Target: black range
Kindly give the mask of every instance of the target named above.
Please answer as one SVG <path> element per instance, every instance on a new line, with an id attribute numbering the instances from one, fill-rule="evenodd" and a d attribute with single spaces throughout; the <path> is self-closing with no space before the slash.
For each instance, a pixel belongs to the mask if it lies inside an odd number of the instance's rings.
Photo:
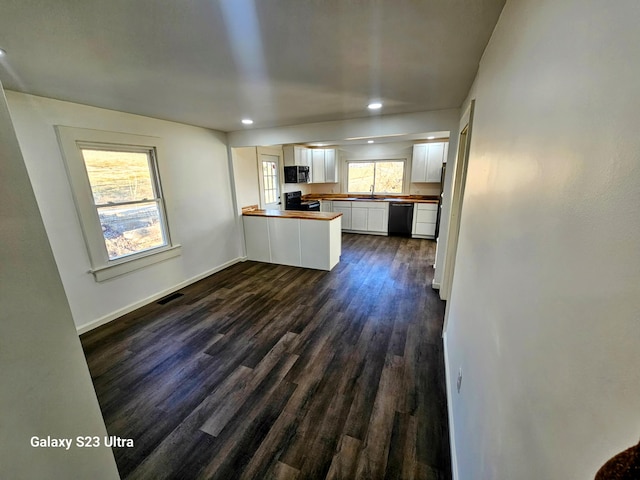
<path id="1" fill-rule="evenodd" d="M 285 205 L 285 210 L 310 211 L 320 211 L 320 202 L 317 200 L 304 201 L 301 199 L 302 195 L 301 191 L 296 191 L 292 192 L 284 193 Z"/>

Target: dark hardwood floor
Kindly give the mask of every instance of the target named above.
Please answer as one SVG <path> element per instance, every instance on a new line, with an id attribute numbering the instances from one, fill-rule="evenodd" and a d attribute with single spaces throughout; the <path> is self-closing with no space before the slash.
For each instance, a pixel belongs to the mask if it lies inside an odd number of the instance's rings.
<path id="1" fill-rule="evenodd" d="M 83 335 L 81 339 L 109 434 L 134 439 L 134 448 L 113 448 L 121 477 L 129 479 L 451 479 L 441 330 L 445 305 L 431 288 L 435 242 L 423 240 L 344 234 L 342 259 L 332 273 L 252 262 L 238 264 L 179 291 L 184 295 L 163 304 L 154 303 Z"/>

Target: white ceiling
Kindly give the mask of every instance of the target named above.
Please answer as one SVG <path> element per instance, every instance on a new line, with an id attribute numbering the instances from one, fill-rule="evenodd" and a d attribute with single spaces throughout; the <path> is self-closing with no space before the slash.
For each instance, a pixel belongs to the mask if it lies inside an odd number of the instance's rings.
<path id="1" fill-rule="evenodd" d="M 0 61 L 0 80 L 8 89 L 227 131 L 370 116 L 366 106 L 372 98 L 384 102 L 383 114 L 436 110 L 460 107 L 474 78 L 481 55 L 506 0 L 56 0 L 3 0 L 0 5 L 0 47 L 8 52 Z M 239 119 L 250 116 L 256 123 L 244 128 Z"/>

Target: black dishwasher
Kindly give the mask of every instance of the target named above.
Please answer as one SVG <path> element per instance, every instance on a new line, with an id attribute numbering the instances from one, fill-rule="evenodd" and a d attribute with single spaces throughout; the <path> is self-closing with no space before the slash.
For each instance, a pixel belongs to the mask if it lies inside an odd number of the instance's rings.
<path id="1" fill-rule="evenodd" d="M 412 230 L 414 203 L 409 203 L 391 202 L 389 206 L 388 235 L 405 236 L 411 237 Z"/>

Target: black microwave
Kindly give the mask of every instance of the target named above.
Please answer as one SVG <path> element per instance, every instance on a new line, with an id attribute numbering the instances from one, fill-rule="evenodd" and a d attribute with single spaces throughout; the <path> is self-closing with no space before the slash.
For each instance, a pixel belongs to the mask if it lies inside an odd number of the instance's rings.
<path id="1" fill-rule="evenodd" d="M 310 181 L 309 166 L 284 166 L 284 173 L 285 183 L 307 183 Z"/>

